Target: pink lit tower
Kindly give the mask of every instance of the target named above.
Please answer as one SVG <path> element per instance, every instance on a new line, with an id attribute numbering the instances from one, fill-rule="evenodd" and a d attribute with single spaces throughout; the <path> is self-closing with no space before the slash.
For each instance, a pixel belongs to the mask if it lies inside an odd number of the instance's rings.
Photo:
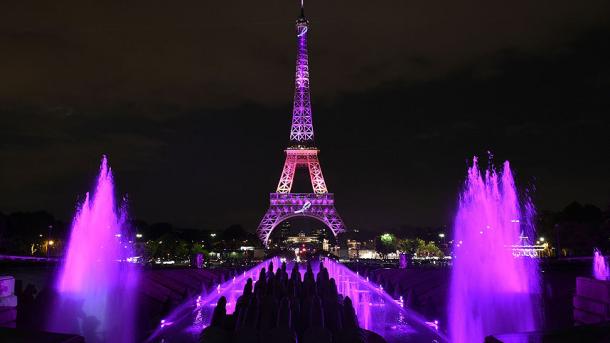
<path id="1" fill-rule="evenodd" d="M 258 236 L 267 247 L 271 232 L 284 220 L 294 217 L 307 217 L 316 219 L 322 222 L 336 235 L 345 231 L 345 226 L 334 206 L 334 199 L 333 194 L 328 192 L 323 176 L 318 156 L 319 150 L 315 147 L 309 84 L 309 71 L 307 45 L 307 37 L 309 33 L 309 23 L 304 14 L 303 2 L 301 0 L 301 13 L 296 22 L 297 52 L 294 102 L 289 147 L 285 150 L 286 158 L 278 186 L 276 192 L 270 194 L 270 206 L 263 218 L 257 230 Z M 291 193 L 295 173 L 298 168 L 307 168 L 310 176 L 313 193 Z"/>

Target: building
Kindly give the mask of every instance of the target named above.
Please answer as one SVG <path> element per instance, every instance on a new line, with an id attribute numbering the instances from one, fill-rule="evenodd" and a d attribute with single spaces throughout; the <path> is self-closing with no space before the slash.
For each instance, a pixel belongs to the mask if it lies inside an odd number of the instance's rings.
<path id="1" fill-rule="evenodd" d="M 289 236 L 284 239 L 284 243 L 287 244 L 316 244 L 316 245 L 320 243 L 319 237 L 316 235 L 307 235 L 302 231 L 300 231 L 297 236 Z"/>

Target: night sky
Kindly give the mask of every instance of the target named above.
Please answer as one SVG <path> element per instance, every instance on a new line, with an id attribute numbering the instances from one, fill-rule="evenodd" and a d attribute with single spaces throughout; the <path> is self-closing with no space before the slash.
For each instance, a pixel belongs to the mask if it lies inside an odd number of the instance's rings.
<path id="1" fill-rule="evenodd" d="M 129 193 L 131 216 L 151 222 L 166 221 L 179 226 L 218 229 L 238 222 L 253 232 L 268 205 L 268 195 L 277 185 L 289 136 L 296 49 L 294 22 L 298 14 L 297 0 L 247 1 L 59 1 L 4 1 L 0 8 L 0 212 L 46 210 L 68 221 L 79 198 L 92 187 L 102 154 L 108 154 L 120 194 Z M 348 227 L 377 231 L 399 225 L 450 225 L 468 161 L 476 154 L 486 161 L 487 152 L 492 150 L 496 164 L 510 159 L 519 188 L 535 188 L 534 199 L 539 209 L 560 210 L 574 200 L 607 208 L 610 201 L 610 2 L 606 0 L 430 1 L 331 1 L 307 0 L 305 9 L 311 25 L 309 45 L 314 126 L 326 182 Z"/>

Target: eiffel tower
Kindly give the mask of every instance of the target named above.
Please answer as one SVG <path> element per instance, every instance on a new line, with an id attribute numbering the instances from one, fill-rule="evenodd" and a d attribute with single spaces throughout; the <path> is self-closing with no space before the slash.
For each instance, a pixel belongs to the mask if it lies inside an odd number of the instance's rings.
<path id="1" fill-rule="evenodd" d="M 286 158 L 277 189 L 275 193 L 270 193 L 270 205 L 257 230 L 257 234 L 260 240 L 267 246 L 271 233 L 282 221 L 294 217 L 307 217 L 316 219 L 324 223 L 335 235 L 345 231 L 345 226 L 334 205 L 334 195 L 328 192 L 318 157 L 319 150 L 315 147 L 310 97 L 308 55 L 307 48 L 307 38 L 309 31 L 309 23 L 304 14 L 303 2 L 301 2 L 301 13 L 296 22 L 297 52 L 294 101 L 290 137 L 290 146 L 285 150 Z M 313 193 L 291 193 L 295 172 L 300 168 L 307 168 L 310 176 Z"/>

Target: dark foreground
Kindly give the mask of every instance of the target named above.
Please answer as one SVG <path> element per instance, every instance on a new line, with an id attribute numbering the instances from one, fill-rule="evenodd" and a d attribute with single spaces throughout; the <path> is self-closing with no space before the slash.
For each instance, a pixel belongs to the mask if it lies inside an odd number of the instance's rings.
<path id="1" fill-rule="evenodd" d="M 450 282 L 450 268 L 431 265 L 417 266 L 403 270 L 385 267 L 378 264 L 354 263 L 348 263 L 349 267 L 364 276 L 368 276 L 371 281 L 381 285 L 387 293 L 398 299 L 401 295 L 405 301 L 406 306 L 420 313 L 429 320 L 439 320 L 441 329 L 445 331 L 447 320 L 447 299 Z M 589 276 L 591 272 L 591 259 L 568 259 L 566 260 L 546 260 L 541 263 L 542 315 L 542 330 L 548 331 L 564 329 L 574 326 L 574 322 L 572 310 L 572 298 L 575 293 L 576 281 L 576 276 Z"/>
<path id="2" fill-rule="evenodd" d="M 150 336 L 158 326 L 160 321 L 178 306 L 202 291 L 206 293 L 218 284 L 243 271 L 239 269 L 226 269 L 222 268 L 201 270 L 176 268 L 172 269 L 146 269 L 142 274 L 142 280 L 138 295 L 138 328 L 139 338 L 143 340 Z M 401 270 L 393 268 L 386 268 L 378 264 L 350 263 L 349 267 L 372 282 L 382 285 L 384 290 L 396 299 L 402 296 L 406 306 L 420 313 L 428 320 L 438 320 L 442 332 L 447 327 L 446 306 L 450 277 L 449 267 L 427 266 L 419 266 Z M 544 261 L 541 266 L 542 275 L 541 279 L 543 296 L 542 308 L 543 316 L 542 330 L 546 332 L 558 332 L 564 340 L 573 335 L 590 335 L 608 330 L 607 326 L 585 328 L 580 331 L 573 329 L 572 298 L 575 292 L 575 277 L 580 276 L 588 276 L 591 272 L 591 261 L 584 259 L 552 260 Z M 30 333 L 45 329 L 44 316 L 45 308 L 53 296 L 48 285 L 52 284 L 52 276 L 56 268 L 55 264 L 1 264 L 2 274 L 14 275 L 16 281 L 16 294 L 19 299 L 16 327 L 24 332 Z M 7 331 L 0 331 L 0 342 L 8 342 L 2 336 Z M 598 341 L 592 336 L 590 341 Z"/>

